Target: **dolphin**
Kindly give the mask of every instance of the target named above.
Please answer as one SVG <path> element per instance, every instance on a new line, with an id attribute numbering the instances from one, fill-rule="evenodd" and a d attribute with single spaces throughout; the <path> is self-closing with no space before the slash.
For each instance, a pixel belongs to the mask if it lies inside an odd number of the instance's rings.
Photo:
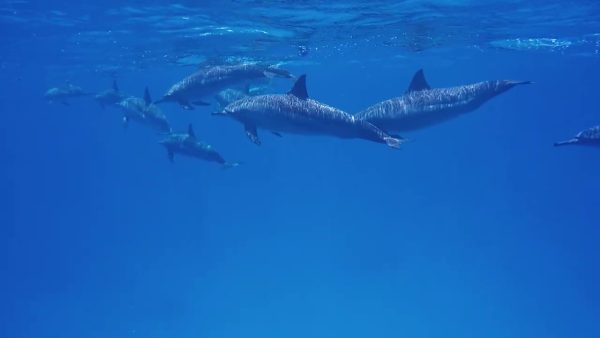
<path id="1" fill-rule="evenodd" d="M 171 162 L 174 162 L 174 154 L 179 154 L 221 164 L 221 165 L 226 168 L 239 166 L 239 162 L 227 162 L 218 152 L 213 149 L 211 145 L 205 143 L 197 140 L 192 124 L 189 124 L 187 134 L 179 133 L 171 133 L 164 139 L 158 142 L 166 148 L 168 157 Z"/>
<path id="2" fill-rule="evenodd" d="M 586 145 L 600 147 L 600 125 L 579 132 L 576 136 L 568 140 L 563 141 L 554 143 L 554 146 L 574 145 L 575 144 L 582 145 Z"/>
<path id="3" fill-rule="evenodd" d="M 44 93 L 44 98 L 50 102 L 59 102 L 65 105 L 69 105 L 68 99 L 80 97 L 87 96 L 91 95 L 91 93 L 84 92 L 82 88 L 71 84 L 66 85 L 68 86 L 60 87 L 55 87 L 51 88 Z"/>
<path id="4" fill-rule="evenodd" d="M 123 123 L 125 127 L 127 126 L 129 121 L 133 120 L 147 126 L 164 133 L 170 133 L 171 129 L 170 125 L 165 116 L 158 106 L 152 103 L 152 99 L 146 86 L 144 94 L 144 98 L 133 97 L 129 97 L 123 100 L 118 105 L 123 109 Z"/>
<path id="5" fill-rule="evenodd" d="M 288 71 L 271 66 L 256 64 L 241 64 L 237 65 L 230 65 L 208 66 L 203 68 L 173 85 L 162 98 L 155 103 L 166 102 L 178 102 L 184 109 L 189 110 L 193 109 L 193 105 L 209 105 L 209 103 L 201 99 L 213 96 L 222 90 L 227 88 L 241 85 L 250 81 L 255 81 L 267 78 L 279 77 L 288 78 L 292 78 L 292 76 Z"/>
<path id="6" fill-rule="evenodd" d="M 420 129 L 434 125 L 474 110 L 492 98 L 518 85 L 533 83 L 528 81 L 494 80 L 447 88 L 431 88 L 427 82 L 422 69 L 417 71 L 404 95 L 383 101 L 371 106 L 355 115 L 356 117 L 372 123 L 387 131 L 402 132 Z"/>
<path id="7" fill-rule="evenodd" d="M 112 88 L 99 93 L 95 95 L 95 99 L 100 105 L 103 109 L 107 106 L 116 105 L 124 99 L 124 96 L 120 92 L 116 80 L 113 80 Z"/>
<path id="8" fill-rule="evenodd" d="M 244 125 L 247 136 L 256 144 L 261 143 L 257 133 L 258 128 L 270 130 L 276 133 L 283 132 L 298 134 L 319 135 L 328 135 L 340 138 L 358 138 L 386 144 L 391 147 L 398 149 L 402 141 L 387 134 L 370 123 L 357 118 L 339 109 L 332 107 L 309 98 L 306 87 L 306 76 L 302 75 L 298 78 L 293 87 L 287 94 L 279 94 L 263 95 L 248 97 L 234 102 L 225 107 L 222 111 L 214 114 L 231 117 Z"/>
<path id="9" fill-rule="evenodd" d="M 247 84 L 243 91 L 241 90 L 230 88 L 220 91 L 215 97 L 215 98 L 219 105 L 221 109 L 222 109 L 232 102 L 242 99 L 249 96 L 259 95 L 265 92 L 264 87 L 251 87 Z"/>

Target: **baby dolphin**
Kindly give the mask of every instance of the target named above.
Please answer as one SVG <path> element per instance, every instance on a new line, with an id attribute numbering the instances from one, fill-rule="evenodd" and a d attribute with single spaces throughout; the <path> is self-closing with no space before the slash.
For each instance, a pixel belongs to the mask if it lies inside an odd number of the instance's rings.
<path id="1" fill-rule="evenodd" d="M 81 87 L 75 86 L 71 84 L 66 85 L 68 86 L 60 87 L 55 87 L 51 88 L 44 94 L 44 98 L 50 102 L 59 102 L 65 105 L 69 105 L 68 99 L 74 98 L 91 95 L 91 94 L 83 91 Z"/>
<path id="2" fill-rule="evenodd" d="M 127 98 L 121 101 L 119 105 L 123 110 L 123 123 L 126 128 L 129 121 L 133 120 L 147 126 L 164 133 L 170 133 L 171 129 L 170 125 L 165 116 L 158 106 L 153 104 L 147 87 L 145 89 L 144 98 L 132 97 Z"/>
<path id="3" fill-rule="evenodd" d="M 422 69 L 416 72 L 408 89 L 402 96 L 383 101 L 374 105 L 355 115 L 356 117 L 372 123 L 385 130 L 399 132 L 415 130 L 434 125 L 474 110 L 492 98 L 512 88 L 517 85 L 530 84 L 530 81 L 492 80 L 457 87 L 443 88 L 431 88 L 427 82 Z"/>
<path id="4" fill-rule="evenodd" d="M 584 130 L 578 133 L 575 137 L 568 140 L 554 143 L 554 146 L 574 145 L 575 144 L 582 145 L 586 145 L 600 147 L 600 126 L 594 126 L 594 127 Z"/>
<path id="5" fill-rule="evenodd" d="M 120 92 L 116 80 L 113 80 L 112 88 L 104 91 L 95 95 L 95 99 L 100 105 L 103 109 L 108 106 L 116 105 L 124 99 L 124 96 Z"/>
<path id="6" fill-rule="evenodd" d="M 164 139 L 158 142 L 166 148 L 169 160 L 173 163 L 175 153 L 179 154 L 221 164 L 226 168 L 239 166 L 239 163 L 233 161 L 232 163 L 225 161 L 223 157 L 208 144 L 197 140 L 195 133 L 191 124 L 190 123 L 187 134 L 177 133 L 171 133 Z"/>
<path id="7" fill-rule="evenodd" d="M 219 105 L 221 109 L 222 109 L 232 102 L 242 99 L 249 96 L 259 95 L 264 93 L 264 87 L 250 87 L 248 84 L 243 91 L 241 90 L 229 88 L 221 91 L 215 96 L 215 98 Z"/>
<path id="8" fill-rule="evenodd" d="M 193 109 L 192 104 L 197 105 L 208 105 L 210 104 L 201 99 L 213 96 L 224 89 L 241 85 L 250 81 L 254 81 L 267 78 L 272 78 L 276 76 L 286 78 L 290 78 L 293 76 L 287 71 L 271 66 L 256 64 L 241 64 L 237 65 L 230 65 L 208 66 L 183 79 L 172 86 L 158 103 L 163 102 L 178 102 L 184 109 L 189 110 Z"/>
<path id="9" fill-rule="evenodd" d="M 386 144 L 391 147 L 398 148 L 402 141 L 387 134 L 370 123 L 359 119 L 339 109 L 324 104 L 309 98 L 307 93 L 305 80 L 306 76 L 302 75 L 298 79 L 291 90 L 286 94 L 279 94 L 263 95 L 248 97 L 231 103 L 220 112 L 213 115 L 230 116 L 244 125 L 247 136 L 256 144 L 260 144 L 257 128 L 266 129 L 275 132 L 285 132 L 298 134 L 321 135 L 328 135 L 343 138 L 358 138 Z"/>

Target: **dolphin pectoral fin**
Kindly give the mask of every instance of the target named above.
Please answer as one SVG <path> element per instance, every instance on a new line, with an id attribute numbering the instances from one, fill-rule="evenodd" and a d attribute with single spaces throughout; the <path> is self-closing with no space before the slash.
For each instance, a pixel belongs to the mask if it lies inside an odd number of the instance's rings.
<path id="1" fill-rule="evenodd" d="M 198 101 L 193 101 L 192 104 L 199 106 L 209 106 L 210 104 L 210 103 L 200 100 L 196 100 Z"/>
<path id="2" fill-rule="evenodd" d="M 255 125 L 251 124 L 245 124 L 245 130 L 246 134 L 251 141 L 257 145 L 260 145 L 261 143 L 257 133 L 257 129 Z"/>
<path id="3" fill-rule="evenodd" d="M 281 138 L 282 137 L 284 136 L 280 133 L 275 131 L 271 131 L 272 134 L 276 136 Z"/>
<path id="4" fill-rule="evenodd" d="M 577 138 L 573 138 L 565 141 L 555 142 L 554 145 L 555 147 L 567 145 L 574 144 L 578 143 L 578 139 Z"/>
<path id="5" fill-rule="evenodd" d="M 430 85 L 427 82 L 424 75 L 423 69 L 419 69 L 414 75 L 410 84 L 407 90 L 406 89 L 406 93 L 408 93 L 416 91 L 421 91 L 431 89 Z"/>

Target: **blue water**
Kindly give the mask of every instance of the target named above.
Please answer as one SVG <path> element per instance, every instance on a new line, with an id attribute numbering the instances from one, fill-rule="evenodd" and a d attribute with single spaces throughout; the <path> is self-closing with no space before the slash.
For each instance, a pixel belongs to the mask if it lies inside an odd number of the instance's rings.
<path id="1" fill-rule="evenodd" d="M 600 76 L 600 5 L 594 1 L 414 1 L 399 2 L 239 1 L 170 4 L 154 1 L 0 2 L 0 112 L 0 304 L 0 336 L 9 338 L 182 337 L 224 338 L 251 337 L 600 337 L 600 178 L 600 149 L 588 147 L 553 148 L 552 144 L 599 123 L 598 80 Z M 91 91 L 105 90 L 116 77 L 123 92 L 140 96 L 147 85 L 155 99 L 204 60 L 274 62 L 298 75 L 306 72 L 309 95 L 351 113 L 403 93 L 416 69 L 423 68 L 430 84 L 437 88 L 494 79 L 532 80 L 534 85 L 519 87 L 495 98 L 474 112 L 426 129 L 402 135 L 410 139 L 399 151 L 368 141 L 289 135 L 279 138 L 263 132 L 260 148 L 248 141 L 239 123 L 210 116 L 216 105 L 185 111 L 173 103 L 161 105 L 177 132 L 193 122 L 198 138 L 210 143 L 229 160 L 244 162 L 240 167 L 223 171 L 216 164 L 178 156 L 171 164 L 155 133 L 137 124 L 123 130 L 119 109 L 103 109 L 89 98 L 72 99 L 69 106 L 47 103 L 41 97 L 48 88 L 72 83 Z M 269 92 L 286 93 L 292 82 L 274 79 Z"/>

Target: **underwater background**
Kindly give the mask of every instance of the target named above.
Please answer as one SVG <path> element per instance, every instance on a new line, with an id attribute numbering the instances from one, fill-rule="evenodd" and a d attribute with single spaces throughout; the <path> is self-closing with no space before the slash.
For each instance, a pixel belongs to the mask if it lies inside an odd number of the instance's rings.
<path id="1" fill-rule="evenodd" d="M 600 337 L 600 148 L 551 146 L 600 122 L 598 79 L 600 75 L 600 3 L 593 1 L 292 1 L 180 1 L 15 1 L 0 1 L 0 112 L 0 317 L 0 337 L 207 337 Z M 422 130 L 401 134 L 409 139 L 399 151 L 371 142 L 315 136 L 285 135 L 281 138 L 265 133 L 260 148 L 248 141 L 240 124 L 211 116 L 217 105 L 186 111 L 172 103 L 161 106 L 176 131 L 184 131 L 191 121 L 199 138 L 215 146 L 226 158 L 244 163 L 226 171 L 214 164 L 180 156 L 171 164 L 155 133 L 135 124 L 124 130 L 118 108 L 102 108 L 90 98 L 71 99 L 68 106 L 44 101 L 47 88 L 72 83 L 95 93 L 108 88 L 115 77 L 124 93 L 141 96 L 146 85 L 157 99 L 175 82 L 196 70 L 198 64 L 214 59 L 236 62 L 257 61 L 277 63 L 297 75 L 306 73 L 310 97 L 353 113 L 382 100 L 403 94 L 416 70 L 423 68 L 431 87 L 447 87 L 494 79 L 532 80 L 534 85 L 515 88 L 461 117 Z M 293 82 L 276 78 L 268 91 L 285 94 Z"/>

